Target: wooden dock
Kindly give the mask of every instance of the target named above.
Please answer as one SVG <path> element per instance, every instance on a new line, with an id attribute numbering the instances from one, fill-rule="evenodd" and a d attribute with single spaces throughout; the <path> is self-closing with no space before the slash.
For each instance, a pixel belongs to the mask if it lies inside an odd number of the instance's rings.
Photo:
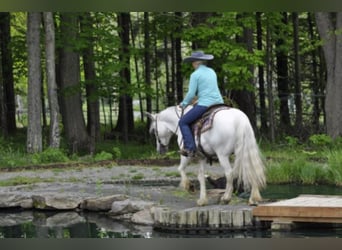
<path id="1" fill-rule="evenodd" d="M 261 221 L 269 221 L 277 223 L 309 222 L 314 223 L 342 223 L 342 196 L 313 195 L 301 195 L 297 197 L 292 199 L 279 201 L 277 202 L 266 204 L 262 204 L 257 207 L 253 209 L 253 216 L 257 219 Z"/>

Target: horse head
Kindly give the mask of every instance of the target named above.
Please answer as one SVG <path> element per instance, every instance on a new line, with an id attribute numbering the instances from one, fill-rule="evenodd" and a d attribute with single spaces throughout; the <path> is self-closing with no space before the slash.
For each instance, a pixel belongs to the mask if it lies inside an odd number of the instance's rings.
<path id="1" fill-rule="evenodd" d="M 156 146 L 157 152 L 161 154 L 165 154 L 168 150 L 168 146 L 173 133 L 169 128 L 167 123 L 163 120 L 159 114 L 153 114 L 146 112 L 147 118 L 148 116 L 151 121 L 149 132 L 155 136 L 156 140 Z"/>

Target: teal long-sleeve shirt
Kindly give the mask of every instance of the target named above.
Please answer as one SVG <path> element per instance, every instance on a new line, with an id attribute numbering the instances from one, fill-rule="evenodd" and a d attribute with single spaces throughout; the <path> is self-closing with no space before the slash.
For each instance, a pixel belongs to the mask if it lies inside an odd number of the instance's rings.
<path id="1" fill-rule="evenodd" d="M 219 90 L 217 80 L 217 76 L 214 70 L 204 65 L 200 65 L 191 75 L 190 78 L 188 91 L 184 99 L 181 103 L 182 107 L 188 106 L 196 95 L 198 100 L 197 104 L 201 106 L 210 106 L 216 104 L 220 104 L 224 103 L 223 99 Z"/>

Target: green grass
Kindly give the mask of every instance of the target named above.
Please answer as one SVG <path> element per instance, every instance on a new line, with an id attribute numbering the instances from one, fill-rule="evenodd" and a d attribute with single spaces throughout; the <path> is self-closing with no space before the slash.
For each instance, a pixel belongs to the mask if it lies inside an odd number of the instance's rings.
<path id="1" fill-rule="evenodd" d="M 52 182 L 56 179 L 52 178 L 44 179 L 37 177 L 16 177 L 9 179 L 0 181 L 0 186 L 9 186 L 26 185 L 33 184 L 43 182 Z"/>
<path id="2" fill-rule="evenodd" d="M 266 179 L 269 184 L 289 183 L 310 184 L 330 184 L 342 186 L 342 139 L 339 138 L 334 141 L 329 140 L 323 135 L 313 136 L 306 142 L 299 143 L 295 138 L 287 137 L 281 142 L 273 144 L 264 142 L 260 145 L 260 149 L 265 160 L 266 166 Z M 179 159 L 175 139 L 171 142 L 169 154 L 163 155 L 156 154 L 155 141 L 153 137 L 146 137 L 143 124 L 139 124 L 132 136 L 136 136 L 137 140 L 133 140 L 128 143 L 123 143 L 117 140 L 103 140 L 97 143 L 95 154 L 82 156 L 74 155 L 70 155 L 63 149 L 47 149 L 38 154 L 26 154 L 26 133 L 25 129 L 18 129 L 17 135 L 5 139 L 0 137 L 0 168 L 10 168 L 14 169 L 18 167 L 37 165 L 46 166 L 50 164 L 62 163 L 66 164 L 71 163 L 91 163 L 96 165 L 96 162 L 110 160 L 115 164 L 115 160 L 124 159 L 144 160 L 153 159 Z M 144 178 L 143 174 L 132 171 L 130 179 L 137 180 Z M 18 179 L 10 180 L 11 183 L 30 183 L 29 179 Z M 167 177 L 179 177 L 179 173 L 175 171 L 163 174 Z M 151 166 L 156 173 L 162 170 L 157 166 Z M 32 182 L 37 182 L 42 180 L 33 178 Z M 54 170 L 56 174 L 61 170 Z"/>
<path id="3" fill-rule="evenodd" d="M 332 180 L 334 185 L 342 186 L 342 150 L 337 150 L 339 151 L 334 151 L 330 152 L 327 154 L 328 162 L 327 171 L 329 176 L 329 180 Z"/>

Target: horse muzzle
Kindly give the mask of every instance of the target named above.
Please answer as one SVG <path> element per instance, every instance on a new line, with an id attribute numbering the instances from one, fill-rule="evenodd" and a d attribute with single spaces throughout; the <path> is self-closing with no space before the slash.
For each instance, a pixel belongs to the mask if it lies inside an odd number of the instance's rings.
<path id="1" fill-rule="evenodd" d="M 158 151 L 159 154 L 163 154 L 162 155 L 167 153 L 168 151 L 168 146 L 162 145 L 160 144 L 157 151 Z"/>

